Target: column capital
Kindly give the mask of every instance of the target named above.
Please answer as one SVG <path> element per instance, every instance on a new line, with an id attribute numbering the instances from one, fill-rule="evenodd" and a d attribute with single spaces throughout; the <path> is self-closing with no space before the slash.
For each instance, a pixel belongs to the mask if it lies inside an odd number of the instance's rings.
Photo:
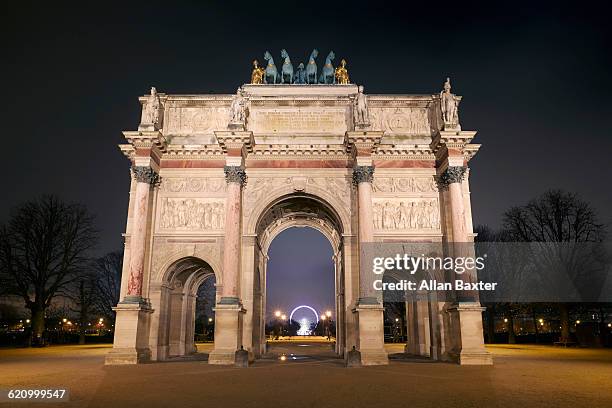
<path id="1" fill-rule="evenodd" d="M 441 174 L 436 177 L 438 185 L 441 190 L 448 188 L 449 185 L 453 183 L 461 183 L 465 177 L 466 171 L 466 166 L 448 166 Z"/>
<path id="2" fill-rule="evenodd" d="M 242 188 L 247 182 L 247 176 L 245 170 L 240 166 L 230 166 L 226 165 L 224 168 L 225 177 L 227 183 L 239 183 Z"/>
<path id="3" fill-rule="evenodd" d="M 157 185 L 160 181 L 160 176 L 152 167 L 148 166 L 132 166 L 132 172 L 137 182 L 146 183 L 152 185 Z"/>
<path id="4" fill-rule="evenodd" d="M 374 171 L 374 166 L 355 166 L 353 169 L 352 181 L 355 186 L 365 182 L 368 183 L 372 183 L 373 179 Z"/>

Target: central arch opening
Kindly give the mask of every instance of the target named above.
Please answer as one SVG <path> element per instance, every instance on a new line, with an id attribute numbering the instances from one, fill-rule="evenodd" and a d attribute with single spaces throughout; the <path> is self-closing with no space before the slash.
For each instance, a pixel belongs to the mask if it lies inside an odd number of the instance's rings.
<path id="1" fill-rule="evenodd" d="M 259 354 L 274 354 L 273 347 L 279 350 L 275 342 L 284 342 L 283 347 L 289 347 L 292 342 L 310 340 L 325 346 L 325 351 L 331 354 L 333 349 L 340 355 L 344 349 L 344 301 L 342 224 L 336 211 L 326 202 L 318 197 L 303 193 L 295 193 L 281 198 L 270 204 L 260 217 L 256 229 L 258 250 L 255 257 L 254 298 L 254 310 L 258 311 L 254 321 L 253 345 L 258 345 Z"/>
<path id="2" fill-rule="evenodd" d="M 334 252 L 329 240 L 320 232 L 311 227 L 291 227 L 278 235 L 273 241 L 268 252 L 267 283 L 266 333 L 268 338 L 288 340 L 295 336 L 321 336 L 324 332 L 334 319 L 335 299 L 334 268 L 333 258 Z M 329 335 L 333 334 L 334 330 L 329 330 Z M 323 314 L 326 318 L 320 321 Z"/>

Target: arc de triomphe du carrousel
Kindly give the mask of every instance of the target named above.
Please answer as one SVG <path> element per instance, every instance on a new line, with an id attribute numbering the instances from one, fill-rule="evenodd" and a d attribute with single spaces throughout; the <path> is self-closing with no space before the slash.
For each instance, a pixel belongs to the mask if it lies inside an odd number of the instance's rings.
<path id="1" fill-rule="evenodd" d="M 123 132 L 127 142 L 119 147 L 132 164 L 120 301 L 116 308 L 116 329 L 113 350 L 106 356 L 106 364 L 132 364 L 194 353 L 195 296 L 201 283 L 212 276 L 216 281 L 214 350 L 209 355 L 209 364 L 234 364 L 236 351 L 244 348 L 252 361 L 266 352 L 265 324 L 267 251 L 272 241 L 281 231 L 294 226 L 306 226 L 317 229 L 328 238 L 334 250 L 337 335 L 336 352 L 345 358 L 355 347 L 363 365 L 388 364 L 383 332 L 383 303 L 364 300 L 359 276 L 373 271 L 360 271 L 359 246 L 367 242 L 473 242 L 468 163 L 480 146 L 471 142 L 477 132 L 461 130 L 458 108 L 461 97 L 453 94 L 448 78 L 441 92 L 424 95 L 401 94 L 365 95 L 363 87 L 351 83 L 345 61 L 335 69 L 327 62 L 317 74 L 314 59 L 289 73 L 285 63 L 278 72 L 269 53 L 265 70 L 255 63 L 250 83 L 241 86 L 235 94 L 163 94 L 152 88 L 150 95 L 139 97 L 143 113 L 137 130 Z M 407 305 L 408 353 L 464 364 L 491 364 L 491 358 L 483 343 L 481 305 L 476 301 L 413 302 Z M 420 207 L 424 222 L 398 222 L 382 213 L 408 205 Z"/>

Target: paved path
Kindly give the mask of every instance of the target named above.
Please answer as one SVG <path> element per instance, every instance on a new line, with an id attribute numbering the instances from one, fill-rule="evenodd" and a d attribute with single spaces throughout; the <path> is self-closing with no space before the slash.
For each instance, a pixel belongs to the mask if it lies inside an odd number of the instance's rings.
<path id="1" fill-rule="evenodd" d="M 71 403 L 37 405 L 44 407 L 195 407 L 423 407 L 597 407 L 612 406 L 612 350 L 570 349 L 541 346 L 490 346 L 496 364 L 492 367 L 464 367 L 415 359 L 393 359 L 387 367 L 344 368 L 341 360 L 334 358 L 330 344 L 320 343 L 272 343 L 269 358 L 260 360 L 248 369 L 211 366 L 202 361 L 179 361 L 124 367 L 104 367 L 103 360 L 109 346 L 60 346 L 41 349 L 0 349 L 0 388 L 12 387 L 59 386 L 70 388 Z M 293 354 L 299 358 L 280 361 L 277 356 Z M 402 345 L 389 345 L 390 352 L 401 352 Z M 211 347 L 205 345 L 200 348 L 205 351 Z M 22 403 L 13 406 L 24 407 L 29 405 Z"/>

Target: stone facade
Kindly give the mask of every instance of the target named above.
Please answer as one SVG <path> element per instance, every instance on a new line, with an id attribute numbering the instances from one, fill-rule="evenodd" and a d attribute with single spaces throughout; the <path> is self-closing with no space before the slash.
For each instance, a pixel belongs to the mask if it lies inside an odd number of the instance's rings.
<path id="1" fill-rule="evenodd" d="M 480 147 L 470 142 L 476 133 L 445 124 L 441 104 L 444 95 L 367 95 L 367 117 L 356 123 L 354 112 L 359 91 L 356 85 L 243 85 L 235 95 L 170 95 L 158 93 L 141 97 L 143 113 L 139 130 L 123 132 L 128 143 L 119 146 L 132 163 L 133 170 L 125 239 L 125 258 L 114 348 L 105 361 L 109 364 L 130 364 L 194 352 L 193 333 L 195 298 L 198 286 L 206 279 L 215 277 L 217 292 L 215 346 L 208 362 L 215 364 L 234 364 L 234 352 L 244 346 L 252 360 L 265 353 L 264 315 L 266 308 L 266 273 L 269 244 L 282 231 L 293 226 L 309 226 L 322 232 L 333 245 L 336 277 L 337 354 L 345 356 L 355 346 L 364 365 L 388 363 L 383 344 L 383 307 L 373 299 L 360 296 L 359 245 L 363 242 L 391 240 L 468 242 L 473 239 L 467 163 Z M 408 352 L 463 364 L 487 364 L 492 361 L 483 346 L 481 312 L 479 302 L 414 302 L 407 305 L 409 333 Z"/>

